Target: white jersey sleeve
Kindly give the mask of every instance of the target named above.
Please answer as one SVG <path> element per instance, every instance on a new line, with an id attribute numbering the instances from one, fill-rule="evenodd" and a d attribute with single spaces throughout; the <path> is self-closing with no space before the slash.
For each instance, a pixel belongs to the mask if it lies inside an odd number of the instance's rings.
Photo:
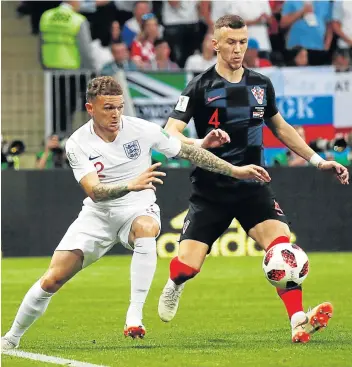
<path id="1" fill-rule="evenodd" d="M 159 126 L 155 124 L 151 124 L 151 132 L 153 136 L 153 142 L 152 148 L 159 152 L 163 154 L 168 158 L 175 157 L 180 152 L 181 148 L 181 141 L 177 138 L 169 135 L 164 129 Z"/>
<path id="2" fill-rule="evenodd" d="M 76 181 L 80 182 L 82 178 L 91 172 L 96 172 L 96 169 L 93 163 L 89 159 L 78 144 L 72 139 L 68 139 L 66 143 L 66 154 L 69 162 L 74 174 Z"/>

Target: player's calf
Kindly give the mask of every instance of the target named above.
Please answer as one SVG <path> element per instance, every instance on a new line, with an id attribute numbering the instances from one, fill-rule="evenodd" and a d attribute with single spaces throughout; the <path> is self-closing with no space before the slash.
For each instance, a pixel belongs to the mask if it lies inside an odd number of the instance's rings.
<path id="1" fill-rule="evenodd" d="M 124 331 L 124 335 L 134 338 L 143 338 L 145 334 L 145 329 L 142 323 L 143 315 L 143 308 L 153 279 L 157 264 L 156 239 L 160 229 L 160 225 L 156 219 L 150 216 L 142 215 L 134 219 L 131 228 L 129 236 L 129 241 L 133 241 L 134 252 L 133 253 L 130 270 L 131 274 L 131 292 L 130 303 L 126 317 L 126 325 Z M 148 208 L 150 213 L 154 213 L 152 208 Z"/>
<path id="2" fill-rule="evenodd" d="M 170 263 L 170 278 L 176 285 L 180 285 L 184 283 L 188 280 L 193 278 L 194 277 L 198 274 L 200 270 L 194 268 L 180 261 L 178 257 L 174 257 Z"/>

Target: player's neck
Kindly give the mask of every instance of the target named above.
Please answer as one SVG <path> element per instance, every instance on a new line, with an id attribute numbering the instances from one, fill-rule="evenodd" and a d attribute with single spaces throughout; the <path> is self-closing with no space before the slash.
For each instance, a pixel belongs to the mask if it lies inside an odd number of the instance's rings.
<path id="1" fill-rule="evenodd" d="M 243 72 L 244 74 L 244 69 L 242 66 L 238 69 L 234 70 L 230 68 L 222 63 L 218 61 L 215 67 L 217 73 L 222 77 L 228 81 L 232 83 L 238 83 L 242 80 Z"/>
<path id="2" fill-rule="evenodd" d="M 93 127 L 95 134 L 101 138 L 104 142 L 111 142 L 115 141 L 116 138 L 119 132 L 119 131 L 114 132 L 110 132 L 103 129 L 99 126 L 98 125 L 93 123 Z"/>

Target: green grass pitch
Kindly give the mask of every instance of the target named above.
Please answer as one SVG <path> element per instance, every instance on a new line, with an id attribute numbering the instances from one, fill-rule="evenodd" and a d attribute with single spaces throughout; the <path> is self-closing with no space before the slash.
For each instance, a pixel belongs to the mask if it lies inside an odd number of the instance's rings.
<path id="1" fill-rule="evenodd" d="M 336 311 L 327 329 L 313 336 L 310 343 L 304 345 L 291 343 L 291 333 L 285 310 L 273 287 L 266 281 L 262 273 L 260 257 L 208 258 L 202 271 L 196 278 L 188 283 L 182 297 L 178 314 L 172 322 L 164 323 L 159 320 L 157 313 L 158 298 L 167 278 L 169 260 L 159 259 L 158 267 L 144 312 L 144 322 L 147 329 L 146 339 L 142 340 L 125 339 L 123 332 L 124 320 L 129 298 L 129 256 L 107 256 L 79 274 L 54 297 L 47 311 L 23 337 L 20 348 L 25 351 L 109 366 L 136 367 L 180 367 L 251 366 L 337 367 L 352 366 L 352 253 L 310 254 L 310 273 L 304 285 L 304 303 L 306 308 L 327 300 L 333 302 Z M 2 259 L 2 334 L 7 331 L 26 291 L 45 270 L 49 262 L 49 258 L 6 259 Z M 2 355 L 3 367 L 32 366 L 54 366 L 49 364 Z"/>

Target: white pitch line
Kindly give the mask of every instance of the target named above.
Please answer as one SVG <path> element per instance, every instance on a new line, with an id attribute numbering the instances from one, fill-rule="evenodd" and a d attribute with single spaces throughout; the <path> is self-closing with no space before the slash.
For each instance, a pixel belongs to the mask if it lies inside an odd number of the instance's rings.
<path id="1" fill-rule="evenodd" d="M 109 367 L 107 366 L 99 365 L 83 362 L 56 357 L 33 353 L 15 350 L 11 350 L 7 351 L 2 351 L 2 354 L 23 358 L 44 362 L 51 363 L 59 365 L 64 365 L 72 367 Z"/>

